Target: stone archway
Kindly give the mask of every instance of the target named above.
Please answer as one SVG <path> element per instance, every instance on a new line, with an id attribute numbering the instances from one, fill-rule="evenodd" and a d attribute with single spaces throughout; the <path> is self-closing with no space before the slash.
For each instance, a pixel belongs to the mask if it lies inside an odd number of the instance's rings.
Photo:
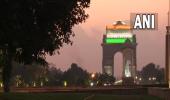
<path id="1" fill-rule="evenodd" d="M 136 75 L 136 47 L 137 45 L 136 40 L 136 36 L 133 34 L 132 33 L 129 26 L 122 23 L 124 22 L 118 21 L 117 22 L 115 25 L 109 26 L 106 27 L 106 34 L 103 35 L 103 41 L 102 45 L 103 51 L 102 68 L 103 73 L 105 73 L 109 75 L 114 75 L 114 57 L 115 53 L 120 52 L 123 54 L 123 74 L 122 78 L 126 80 L 126 78 L 130 78 L 134 79 Z"/>

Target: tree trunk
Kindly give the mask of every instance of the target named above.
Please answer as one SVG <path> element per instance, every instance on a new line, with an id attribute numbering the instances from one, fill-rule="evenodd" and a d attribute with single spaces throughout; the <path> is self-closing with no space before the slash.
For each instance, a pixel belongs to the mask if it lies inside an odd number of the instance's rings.
<path id="1" fill-rule="evenodd" d="M 10 92 L 10 82 L 12 67 L 12 56 L 10 51 L 8 49 L 7 52 L 5 53 L 7 53 L 4 59 L 5 60 L 3 68 L 2 76 L 3 84 L 4 88 L 3 86 L 4 92 Z"/>

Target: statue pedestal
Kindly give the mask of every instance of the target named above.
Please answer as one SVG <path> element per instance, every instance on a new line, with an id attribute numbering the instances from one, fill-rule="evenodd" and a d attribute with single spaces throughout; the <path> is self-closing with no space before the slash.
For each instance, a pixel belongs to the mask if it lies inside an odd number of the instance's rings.
<path id="1" fill-rule="evenodd" d="M 135 83 L 134 82 L 134 78 L 132 77 L 123 77 L 122 80 L 122 85 L 134 85 Z"/>

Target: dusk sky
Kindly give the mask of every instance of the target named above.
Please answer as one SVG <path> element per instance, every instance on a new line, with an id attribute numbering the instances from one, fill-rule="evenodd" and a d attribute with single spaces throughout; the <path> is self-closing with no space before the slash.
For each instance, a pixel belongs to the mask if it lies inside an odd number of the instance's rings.
<path id="1" fill-rule="evenodd" d="M 89 14 L 89 18 L 86 21 L 86 22 L 75 26 L 73 29 L 76 35 L 73 39 L 72 39 L 74 43 L 73 46 L 67 45 L 64 46 L 60 51 L 61 54 L 59 56 L 56 52 L 56 55 L 47 57 L 47 61 L 56 65 L 56 67 L 60 68 L 63 70 L 65 70 L 70 67 L 71 63 L 76 63 L 83 68 L 89 71 L 90 72 L 101 72 L 102 68 L 102 49 L 101 45 L 102 41 L 102 37 L 105 32 L 106 25 L 112 25 L 115 21 L 120 20 L 130 20 L 130 13 L 150 13 L 148 12 L 158 13 L 158 30 L 154 31 L 135 31 L 132 33 L 136 34 L 138 46 L 137 44 L 137 69 L 139 70 L 145 65 L 151 62 L 152 62 L 163 67 L 164 67 L 165 59 L 165 38 L 167 22 L 167 16 L 169 3 L 168 0 L 91 0 L 90 8 L 89 8 L 85 11 Z M 122 63 L 121 65 L 122 59 L 122 55 L 119 53 L 117 53 L 115 59 L 115 74 L 118 78 L 119 77 L 122 70 Z"/>

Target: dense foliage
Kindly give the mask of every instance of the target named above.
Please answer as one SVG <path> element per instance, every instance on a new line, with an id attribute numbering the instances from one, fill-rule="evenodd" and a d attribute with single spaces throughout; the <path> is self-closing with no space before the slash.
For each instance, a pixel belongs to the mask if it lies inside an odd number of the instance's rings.
<path id="1" fill-rule="evenodd" d="M 55 51 L 60 49 L 63 45 L 63 43 L 72 44 L 70 37 L 74 35 L 72 31 L 73 26 L 82 22 L 88 17 L 84 9 L 89 7 L 90 0 L 0 0 L 0 42 L 1 53 L 0 53 L 3 58 L 3 73 L 4 91 L 7 92 L 11 89 L 9 87 L 11 68 L 12 70 L 12 61 L 14 60 L 20 63 L 26 63 L 26 64 L 34 62 L 38 62 L 42 64 L 46 64 L 45 57 L 46 53 L 47 54 L 53 55 Z"/>

